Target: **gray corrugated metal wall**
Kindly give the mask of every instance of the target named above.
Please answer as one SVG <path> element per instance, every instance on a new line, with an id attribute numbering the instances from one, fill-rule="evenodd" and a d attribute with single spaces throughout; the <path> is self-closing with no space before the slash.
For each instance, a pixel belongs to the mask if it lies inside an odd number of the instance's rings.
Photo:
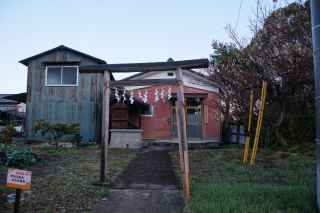
<path id="1" fill-rule="evenodd" d="M 31 131 L 31 127 L 35 124 L 37 119 L 43 119 L 52 124 L 60 122 L 69 124 L 74 123 L 80 123 L 83 129 L 81 133 L 84 141 L 92 141 L 101 142 L 101 128 L 102 104 L 103 74 L 79 74 L 77 87 L 45 87 L 45 66 L 40 62 L 47 61 L 81 61 L 81 65 L 97 64 L 97 61 L 91 59 L 68 50 L 58 50 L 35 59 L 29 62 L 28 67 L 27 107 L 26 134 L 26 138 L 34 138 L 45 139 L 41 136 L 40 132 L 34 135 Z M 46 139 L 52 138 L 50 134 L 47 135 L 51 137 L 46 137 Z M 69 139 L 63 138 L 64 142 Z"/>

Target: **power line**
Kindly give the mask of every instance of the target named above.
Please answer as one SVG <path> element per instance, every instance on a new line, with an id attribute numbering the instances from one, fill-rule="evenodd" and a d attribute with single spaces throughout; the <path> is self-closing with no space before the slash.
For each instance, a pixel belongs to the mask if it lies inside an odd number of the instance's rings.
<path id="1" fill-rule="evenodd" d="M 242 2 L 242 0 L 241 1 L 240 6 L 238 14 L 238 16 L 236 24 L 235 31 L 236 31 L 239 18 L 241 10 Z"/>
<path id="2" fill-rule="evenodd" d="M 258 11 L 259 5 L 259 0 L 257 2 L 257 12 L 256 19 L 255 34 L 255 39 L 254 54 L 254 63 L 253 72 L 252 85 L 252 89 L 253 91 L 254 77 L 255 70 L 256 58 L 256 53 L 257 37 L 257 31 L 258 17 L 259 9 Z"/>

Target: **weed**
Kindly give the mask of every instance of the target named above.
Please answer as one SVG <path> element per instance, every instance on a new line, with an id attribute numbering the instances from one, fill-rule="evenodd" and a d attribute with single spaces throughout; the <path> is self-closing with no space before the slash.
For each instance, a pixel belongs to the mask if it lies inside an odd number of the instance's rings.
<path id="1" fill-rule="evenodd" d="M 97 196 L 100 198 L 104 196 L 105 196 L 106 193 L 104 189 L 100 189 L 102 190 L 96 192 Z"/>
<path id="2" fill-rule="evenodd" d="M 46 153 L 51 154 L 55 153 L 55 151 L 51 149 L 52 150 L 48 150 L 48 152 Z"/>
<path id="3" fill-rule="evenodd" d="M 313 146 L 303 145 L 304 149 L 300 147 L 296 148 L 303 151 L 307 150 L 308 154 L 290 154 L 292 148 L 280 148 L 280 147 L 265 151 L 263 150 L 258 153 L 254 167 L 242 163 L 243 155 L 243 150 L 236 148 L 230 148 L 222 150 L 200 150 L 193 152 L 189 152 L 190 182 L 190 188 L 191 200 L 189 205 L 185 206 L 184 212 L 317 212 L 316 193 L 316 166 L 315 151 L 312 151 Z M 181 183 L 179 153 L 173 152 L 170 153 L 176 175 Z"/>
<path id="4" fill-rule="evenodd" d="M 46 152 L 50 150 L 52 148 L 49 146 L 45 146 L 41 147 L 42 151 L 46 151 Z"/>

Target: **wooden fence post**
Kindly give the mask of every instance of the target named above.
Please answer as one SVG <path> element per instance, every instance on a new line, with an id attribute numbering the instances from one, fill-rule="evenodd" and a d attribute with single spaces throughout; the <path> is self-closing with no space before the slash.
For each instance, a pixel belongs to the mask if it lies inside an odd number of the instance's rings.
<path id="1" fill-rule="evenodd" d="M 110 101 L 109 103 L 110 95 L 110 90 L 109 86 L 110 76 L 110 72 L 108 71 L 104 71 L 104 83 L 105 85 L 103 89 L 103 98 L 102 119 L 102 132 L 101 153 L 101 161 L 100 178 L 100 182 L 102 183 L 107 181 L 107 170 L 108 150 L 109 130 L 109 115 Z"/>

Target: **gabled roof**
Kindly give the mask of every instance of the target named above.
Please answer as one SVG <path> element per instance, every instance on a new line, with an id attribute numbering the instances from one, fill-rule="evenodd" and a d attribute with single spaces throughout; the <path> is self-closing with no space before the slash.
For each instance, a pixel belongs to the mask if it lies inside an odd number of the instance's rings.
<path id="1" fill-rule="evenodd" d="M 199 76 L 201 78 L 205 78 L 211 81 L 213 81 L 213 79 L 211 77 L 204 75 L 203 74 L 190 69 L 186 70 L 188 71 Z M 130 76 L 123 79 L 121 80 L 129 80 L 133 78 L 138 77 L 141 75 L 146 74 L 145 72 L 141 72 Z M 154 73 L 158 71 L 155 71 L 147 73 L 148 75 L 152 75 Z M 170 58 L 166 61 L 171 62 L 175 61 L 171 58 Z M 142 75 L 141 77 L 143 77 Z"/>
<path id="2" fill-rule="evenodd" d="M 46 51 L 36 55 L 30 57 L 22 60 L 20 61 L 19 62 L 27 66 L 28 66 L 28 62 L 34 59 L 42 56 L 55 51 L 60 50 L 68 50 L 76 53 L 87 57 L 92 59 L 98 62 L 98 64 L 106 64 L 106 61 L 97 58 L 86 54 L 70 48 L 63 45 L 61 45 L 57 47 Z"/>
<path id="3" fill-rule="evenodd" d="M 213 81 L 214 80 L 210 77 L 203 74 L 190 69 L 186 70 L 188 71 L 199 76 L 199 77 L 208 79 L 209 80 Z M 138 77 L 141 75 L 145 74 L 145 72 L 139 72 L 141 73 L 137 73 L 135 74 L 130 76 L 123 79 L 121 80 L 129 80 L 133 78 Z M 149 72 L 149 74 L 152 74 L 152 72 Z M 157 72 L 158 71 L 154 71 L 153 73 Z"/>

